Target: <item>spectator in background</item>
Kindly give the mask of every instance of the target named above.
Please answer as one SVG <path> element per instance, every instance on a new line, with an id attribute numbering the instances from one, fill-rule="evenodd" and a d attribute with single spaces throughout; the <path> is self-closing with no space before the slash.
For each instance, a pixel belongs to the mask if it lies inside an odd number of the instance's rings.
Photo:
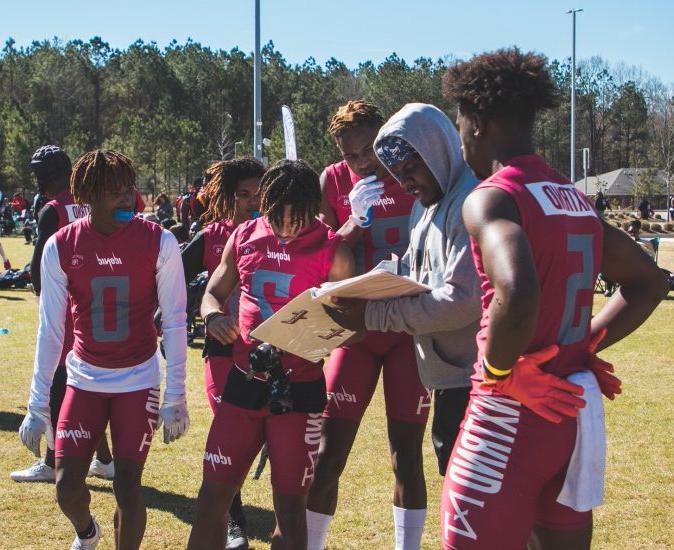
<path id="1" fill-rule="evenodd" d="M 669 210 L 668 208 L 669 216 L 669 221 L 670 221 L 674 220 L 674 195 L 672 195 L 669 199 Z M 1 205 L 1 200 L 0 203 Z"/>
<path id="2" fill-rule="evenodd" d="M 604 218 L 604 214 L 607 209 L 610 209 L 609 202 L 605 197 L 601 191 L 598 191 L 595 200 L 595 207 L 601 218 Z"/>
<path id="3" fill-rule="evenodd" d="M 26 200 L 20 192 L 16 192 L 13 197 L 12 202 L 11 201 L 13 211 L 18 214 L 22 214 L 20 213 L 27 208 L 28 204 Z"/>
<path id="4" fill-rule="evenodd" d="M 644 197 L 638 207 L 638 210 L 640 214 L 641 219 L 647 219 L 654 214 L 649 201 Z"/>
<path id="5" fill-rule="evenodd" d="M 173 218 L 173 208 L 170 201 L 169 197 L 164 193 L 160 193 L 157 197 L 154 202 L 155 210 L 155 214 L 160 222 L 165 219 Z"/>

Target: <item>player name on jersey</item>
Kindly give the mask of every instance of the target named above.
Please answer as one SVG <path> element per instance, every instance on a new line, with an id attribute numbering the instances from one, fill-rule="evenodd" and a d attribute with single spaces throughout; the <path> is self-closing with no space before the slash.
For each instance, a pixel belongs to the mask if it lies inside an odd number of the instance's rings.
<path id="1" fill-rule="evenodd" d="M 597 216 L 593 207 L 586 197 L 571 185 L 551 182 L 539 182 L 527 184 L 526 188 L 531 192 L 546 215 L 564 215 L 577 217 L 588 216 Z"/>

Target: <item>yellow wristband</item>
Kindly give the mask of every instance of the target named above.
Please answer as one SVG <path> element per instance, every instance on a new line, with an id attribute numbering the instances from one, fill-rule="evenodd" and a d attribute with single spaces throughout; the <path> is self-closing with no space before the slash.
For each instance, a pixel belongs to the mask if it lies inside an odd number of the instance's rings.
<path id="1" fill-rule="evenodd" d="M 495 376 L 502 377 L 509 375 L 512 371 L 512 367 L 506 370 L 499 369 L 493 366 L 487 361 L 486 357 L 483 357 L 483 365 L 489 372 Z"/>

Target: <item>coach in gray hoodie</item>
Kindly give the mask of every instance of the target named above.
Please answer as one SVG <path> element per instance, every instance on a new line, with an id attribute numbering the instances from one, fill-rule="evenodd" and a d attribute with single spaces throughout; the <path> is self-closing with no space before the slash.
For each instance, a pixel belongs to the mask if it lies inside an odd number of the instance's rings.
<path id="1" fill-rule="evenodd" d="M 441 110 L 431 105 L 411 102 L 393 116 L 379 131 L 374 146 L 378 158 L 405 189 L 417 198 L 410 219 L 410 245 L 402 261 L 403 268 L 414 280 L 431 286 L 434 290 L 417 296 L 367 302 L 365 306 L 349 301 L 340 302 L 345 317 L 352 315 L 361 319 L 339 323 L 350 328 L 362 328 L 362 322 L 368 330 L 407 332 L 414 336 L 418 368 L 421 380 L 426 387 L 434 390 L 434 414 L 432 435 L 441 475 L 445 475 L 445 468 L 467 404 L 471 376 L 476 358 L 476 335 L 481 314 L 481 289 L 471 254 L 469 238 L 462 221 L 462 207 L 464 200 L 479 182 L 463 159 L 459 134 L 449 119 Z"/>

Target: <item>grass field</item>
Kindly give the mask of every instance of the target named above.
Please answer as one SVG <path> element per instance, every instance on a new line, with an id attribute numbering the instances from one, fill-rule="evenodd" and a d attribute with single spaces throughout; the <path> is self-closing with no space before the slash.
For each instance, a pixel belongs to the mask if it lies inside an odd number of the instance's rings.
<path id="1" fill-rule="evenodd" d="M 674 337 L 674 293 L 634 335 L 605 352 L 602 356 L 614 362 L 623 381 L 624 394 L 607 406 L 609 451 L 605 503 L 595 514 L 594 549 L 674 548 L 674 370 L 672 364 Z M 74 533 L 55 503 L 53 486 L 45 484 L 16 484 L 9 479 L 9 471 L 30 465 L 32 457 L 19 441 L 17 431 L 24 415 L 32 368 L 37 318 L 37 305 L 30 291 L 0 291 L 0 326 L 10 329 L 9 335 L 0 335 L 0 465 L 0 549 L 68 549 Z M 188 396 L 192 425 L 188 436 L 167 447 L 156 438 L 146 466 L 144 480 L 148 522 L 143 548 L 153 550 L 185 547 L 194 507 L 194 500 L 201 478 L 201 458 L 211 415 L 204 394 L 200 350 L 191 349 L 188 358 Z M 350 460 L 342 480 L 340 505 L 327 542 L 330 549 L 362 548 L 383 549 L 392 548 L 391 483 L 383 402 L 380 387 L 365 417 Z M 268 467 L 260 481 L 248 480 L 242 490 L 254 549 L 268 548 L 273 524 Z M 427 432 L 425 455 L 429 501 L 429 512 L 422 547 L 439 549 L 439 497 L 442 480 L 437 474 L 430 438 Z M 114 501 L 109 481 L 92 480 L 92 509 L 103 524 L 104 538 L 98 548 L 114 548 L 111 523 Z M 14 266 L 26 264 L 33 250 L 17 237 L 1 240 Z M 674 240 L 662 240 L 659 264 L 674 270 Z M 597 295 L 597 307 L 603 303 L 604 297 Z"/>

